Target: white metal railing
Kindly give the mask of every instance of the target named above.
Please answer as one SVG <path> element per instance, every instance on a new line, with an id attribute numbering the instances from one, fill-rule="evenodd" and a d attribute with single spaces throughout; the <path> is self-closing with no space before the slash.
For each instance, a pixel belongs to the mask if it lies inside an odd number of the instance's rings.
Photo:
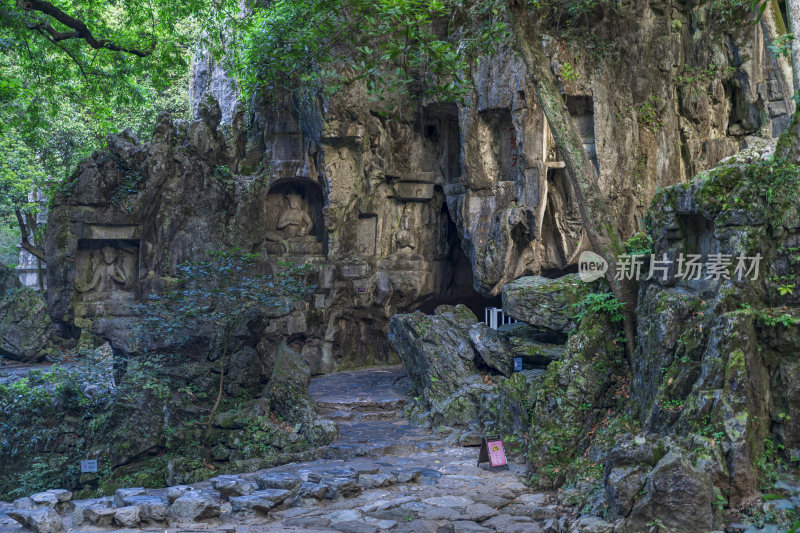
<path id="1" fill-rule="evenodd" d="M 485 321 L 486 325 L 495 330 L 501 325 L 515 323 L 518 321 L 512 317 L 505 315 L 502 308 L 492 307 L 485 307 Z"/>

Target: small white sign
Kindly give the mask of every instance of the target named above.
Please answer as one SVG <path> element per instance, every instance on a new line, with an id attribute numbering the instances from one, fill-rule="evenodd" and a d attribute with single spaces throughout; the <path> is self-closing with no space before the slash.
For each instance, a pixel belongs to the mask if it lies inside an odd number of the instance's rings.
<path id="1" fill-rule="evenodd" d="M 80 462 L 81 472 L 84 473 L 93 472 L 97 472 L 98 470 L 97 460 L 82 460 Z"/>

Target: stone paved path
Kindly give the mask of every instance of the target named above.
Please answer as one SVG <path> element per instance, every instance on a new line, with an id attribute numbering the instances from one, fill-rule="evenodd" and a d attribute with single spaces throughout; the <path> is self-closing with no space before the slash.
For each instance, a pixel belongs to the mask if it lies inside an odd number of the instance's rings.
<path id="1" fill-rule="evenodd" d="M 454 533 L 491 532 L 514 533 L 566 533 L 569 511 L 558 506 L 550 494 L 532 493 L 524 483 L 524 465 L 512 463 L 508 471 L 491 472 L 476 466 L 478 449 L 461 447 L 410 424 L 398 415 L 405 404 L 408 381 L 400 367 L 382 367 L 315 378 L 310 390 L 320 409 L 340 425 L 341 438 L 327 449 L 323 460 L 288 465 L 236 476 L 222 476 L 193 486 L 154 490 L 122 489 L 113 497 L 75 503 L 77 510 L 61 515 L 67 531 L 157 531 L 164 532 L 215 531 L 231 533 L 324 532 L 348 533 L 409 532 Z M 20 533 L 23 529 L 4 513 L 12 506 L 0 504 L 0 533 Z M 35 499 L 56 502 L 58 497 L 45 495 Z M 64 511 L 74 502 L 52 504 Z M 31 504 L 47 509 L 48 505 L 22 501 L 17 506 Z"/>

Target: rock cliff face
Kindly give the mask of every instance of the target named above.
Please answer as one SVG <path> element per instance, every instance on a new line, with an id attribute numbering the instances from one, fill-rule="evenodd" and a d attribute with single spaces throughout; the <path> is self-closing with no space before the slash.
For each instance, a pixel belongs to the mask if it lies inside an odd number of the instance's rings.
<path id="1" fill-rule="evenodd" d="M 560 487 L 567 479 L 574 483 L 590 514 L 600 517 L 576 522 L 575 531 L 644 531 L 655 518 L 668 530 L 705 532 L 720 529 L 723 508 L 745 508 L 775 481 L 775 475 L 799 456 L 800 427 L 792 418 L 799 408 L 797 354 L 800 349 L 800 297 L 794 289 L 800 285 L 800 215 L 796 159 L 773 158 L 770 149 L 745 150 L 685 184 L 665 188 L 658 193 L 646 217 L 653 255 L 645 258 L 644 272 L 651 266 L 654 276 L 640 282 L 636 352 L 630 366 L 626 365 L 613 310 L 591 306 L 587 286 L 570 275 L 557 279 L 521 278 L 503 287 L 504 310 L 541 335 L 566 339 L 558 355 L 531 379 L 497 377 L 497 372 L 461 361 L 473 353 L 465 327 L 448 325 L 448 313 L 396 315 L 391 321 L 390 336 L 420 394 L 416 403 L 433 424 L 500 432 L 514 439 L 521 431 L 508 421 L 509 405 L 521 410 L 527 435 L 528 465 L 540 488 Z M 778 156 L 796 154 L 799 125 L 779 140 Z M 446 361 L 460 360 L 459 372 L 445 368 Z M 504 325 L 495 335 L 502 340 L 509 335 Z M 493 412 L 480 409 L 489 403 L 498 407 Z"/>
<path id="2" fill-rule="evenodd" d="M 49 220 L 47 242 L 50 314 L 63 326 L 95 329 L 123 351 L 124 322 L 98 320 L 136 315 L 132 303 L 159 290 L 181 261 L 201 259 L 207 250 L 237 246 L 263 255 L 266 270 L 282 259 L 313 263 L 319 288 L 310 302 L 298 305 L 270 322 L 259 358 L 270 360 L 282 339 L 304 355 L 315 373 L 392 359 L 386 336 L 388 318 L 397 312 L 432 308 L 443 303 L 464 302 L 477 311 L 499 294 L 504 284 L 522 275 L 568 270 L 586 244 L 564 171 L 523 66 L 509 49 L 502 48 L 472 68 L 473 96 L 461 106 L 429 102 L 417 113 L 391 120 L 382 117 L 362 86 L 355 84 L 326 100 L 315 88 L 302 88 L 248 114 L 235 101 L 223 73 L 203 59 L 196 64 L 192 88 L 198 119 L 190 124 L 163 117 L 150 143 L 141 143 L 125 134 L 109 137 L 109 151 L 84 162 L 72 179 L 70 192 L 57 198 Z M 645 210 L 657 187 L 680 182 L 751 142 L 751 134 L 774 135 L 786 124 L 785 97 L 772 70 L 759 26 L 721 21 L 710 5 L 692 7 L 675 1 L 633 7 L 630 15 L 607 21 L 615 43 L 579 49 L 562 40 L 544 39 L 554 72 L 569 67 L 575 74 L 561 77 L 567 102 L 601 177 L 602 187 L 625 234 L 640 228 Z"/>

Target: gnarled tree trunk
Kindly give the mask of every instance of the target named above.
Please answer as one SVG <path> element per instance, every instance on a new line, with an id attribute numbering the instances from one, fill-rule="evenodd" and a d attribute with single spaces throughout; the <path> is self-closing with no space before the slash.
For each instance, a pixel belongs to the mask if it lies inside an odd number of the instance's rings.
<path id="1" fill-rule="evenodd" d="M 508 9 L 513 33 L 517 48 L 524 62 L 558 149 L 565 163 L 568 179 L 574 191 L 585 231 L 594 251 L 604 257 L 610 264 L 606 276 L 616 298 L 624 304 L 624 317 L 623 324 L 627 342 L 626 351 L 630 361 L 633 355 L 635 338 L 635 318 L 634 311 L 637 296 L 636 285 L 632 280 L 615 280 L 617 256 L 625 252 L 622 240 L 600 189 L 598 175 L 585 149 L 550 68 L 550 64 L 541 47 L 541 36 L 530 21 L 524 1 L 511 0 Z"/>

